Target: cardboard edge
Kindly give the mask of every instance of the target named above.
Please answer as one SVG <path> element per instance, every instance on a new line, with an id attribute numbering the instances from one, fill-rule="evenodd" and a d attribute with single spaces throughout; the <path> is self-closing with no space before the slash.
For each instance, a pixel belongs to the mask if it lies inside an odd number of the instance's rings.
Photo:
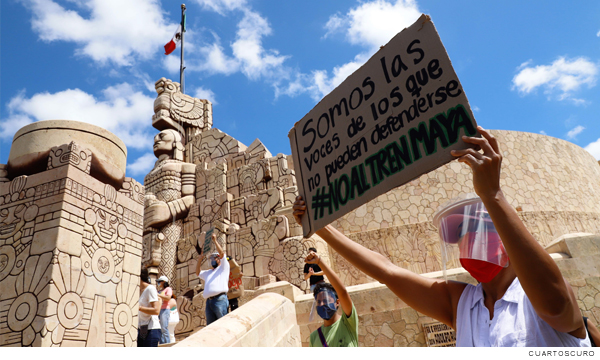
<path id="1" fill-rule="evenodd" d="M 300 162 L 298 145 L 296 135 L 295 125 L 288 134 L 290 141 L 291 150 L 293 158 L 294 164 L 299 164 L 295 168 L 295 174 L 297 182 L 298 194 L 303 198 L 305 202 L 307 207 L 307 211 L 302 218 L 303 237 L 306 238 L 310 237 L 314 232 L 308 210 L 308 202 L 305 194 L 304 187 L 304 178 L 302 172 L 302 167 Z"/>

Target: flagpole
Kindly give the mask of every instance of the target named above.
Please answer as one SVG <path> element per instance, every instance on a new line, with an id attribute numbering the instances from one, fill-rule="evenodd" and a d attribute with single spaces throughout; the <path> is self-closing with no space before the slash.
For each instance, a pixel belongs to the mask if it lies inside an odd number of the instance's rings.
<path id="1" fill-rule="evenodd" d="M 185 68 L 184 63 L 184 34 L 186 30 L 185 27 L 186 26 L 185 15 L 186 8 L 185 4 L 181 4 L 182 17 L 181 18 L 181 48 L 180 71 L 180 89 L 182 93 L 185 93 L 184 88 L 184 72 Z"/>

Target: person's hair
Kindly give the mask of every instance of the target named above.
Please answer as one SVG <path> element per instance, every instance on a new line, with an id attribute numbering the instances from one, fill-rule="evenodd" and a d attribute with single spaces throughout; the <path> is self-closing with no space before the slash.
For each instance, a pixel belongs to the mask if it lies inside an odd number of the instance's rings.
<path id="1" fill-rule="evenodd" d="M 146 283 L 150 283 L 149 274 L 148 269 L 146 268 L 142 268 L 141 271 L 140 276 L 140 280 Z"/>
<path id="2" fill-rule="evenodd" d="M 310 247 L 309 250 L 308 248 L 309 252 L 312 251 L 316 253 L 317 251 L 317 249 L 313 247 Z"/>
<path id="3" fill-rule="evenodd" d="M 320 289 L 325 288 L 331 290 L 334 294 L 337 301 L 338 297 L 337 293 L 335 289 L 330 283 L 324 282 L 319 282 L 315 287 L 313 292 L 313 296 L 314 296 L 316 300 L 316 296 L 320 290 Z"/>
<path id="4" fill-rule="evenodd" d="M 169 281 L 163 281 L 163 289 L 165 289 L 170 286 L 168 282 Z"/>
<path id="5" fill-rule="evenodd" d="M 172 297 L 172 299 L 176 299 L 176 296 L 173 292 Z"/>

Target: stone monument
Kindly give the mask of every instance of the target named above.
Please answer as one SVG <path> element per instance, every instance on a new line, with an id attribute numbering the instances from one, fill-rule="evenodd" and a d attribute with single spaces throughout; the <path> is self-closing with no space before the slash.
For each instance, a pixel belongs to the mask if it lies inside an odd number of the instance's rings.
<path id="1" fill-rule="evenodd" d="M 85 123 L 71 121 L 53 120 L 34 123 L 22 128 L 15 134 L 7 165 L 0 166 L 0 346 L 135 346 L 137 337 L 137 303 L 139 296 L 139 279 L 142 250 L 142 234 L 144 187 L 133 179 L 125 177 L 126 149 L 122 141 L 104 129 Z"/>
<path id="2" fill-rule="evenodd" d="M 225 250 L 241 267 L 246 294 L 240 300 L 240 305 L 252 299 L 254 287 L 276 280 L 285 280 L 304 291 L 308 288 L 302 276 L 305 257 L 309 247 L 316 246 L 324 254 L 328 253 L 326 244 L 319 239 L 303 239 L 301 229 L 294 221 L 291 207 L 297 194 L 296 182 L 290 157 L 280 154 L 273 156 L 257 138 L 249 147 L 212 126 L 212 104 L 207 100 L 196 99 L 180 92 L 178 83 L 162 78 L 154 84 L 158 95 L 154 105 L 153 126 L 161 132 L 155 137 L 154 152 L 158 159 L 153 170 L 145 178 L 146 195 L 143 263 L 156 275 L 166 275 L 177 295 L 181 321 L 176 330 L 176 335 L 186 334 L 204 325 L 204 300 L 201 295 L 202 286 L 194 273 L 198 256 L 194 246 L 203 244 L 205 231 L 214 228 Z M 206 269 L 210 265 L 205 263 L 201 268 Z"/>

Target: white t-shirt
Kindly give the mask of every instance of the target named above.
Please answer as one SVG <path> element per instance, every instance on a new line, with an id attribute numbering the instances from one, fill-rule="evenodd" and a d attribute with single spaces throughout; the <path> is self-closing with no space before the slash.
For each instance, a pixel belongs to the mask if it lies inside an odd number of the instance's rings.
<path id="1" fill-rule="evenodd" d="M 204 281 L 204 287 L 203 296 L 205 299 L 219 294 L 228 292 L 228 286 L 230 267 L 229 263 L 226 259 L 226 255 L 224 254 L 222 260 L 221 258 L 220 264 L 216 269 L 204 270 L 199 273 L 199 277 Z"/>
<path id="2" fill-rule="evenodd" d="M 537 315 L 534 308 L 521 286 L 519 281 L 516 277 L 501 299 L 494 304 L 494 312 L 493 319 L 489 321 L 489 312 L 484 303 L 484 298 L 481 284 L 474 286 L 469 284 L 463 291 L 458 304 L 457 313 L 456 346 L 470 346 L 481 347 L 490 346 L 511 347 L 530 346 L 539 347 L 590 347 L 589 335 L 583 340 L 566 333 L 560 332 L 554 329 Z"/>
<path id="3" fill-rule="evenodd" d="M 145 307 L 152 307 L 151 302 L 159 301 L 158 294 L 155 285 L 148 285 L 145 289 L 140 296 L 139 301 L 139 305 Z M 140 311 L 139 310 L 138 318 L 138 322 L 139 326 L 148 325 L 148 330 L 156 329 L 160 329 L 160 324 L 158 315 L 149 315 Z"/>

